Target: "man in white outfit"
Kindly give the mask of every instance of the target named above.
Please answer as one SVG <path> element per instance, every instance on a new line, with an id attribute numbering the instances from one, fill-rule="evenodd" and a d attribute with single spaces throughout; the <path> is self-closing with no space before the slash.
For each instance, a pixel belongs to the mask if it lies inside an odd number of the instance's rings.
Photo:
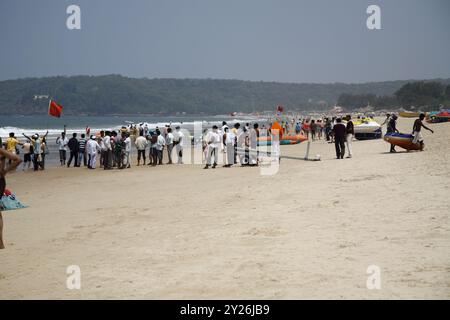
<path id="1" fill-rule="evenodd" d="M 184 135 L 180 130 L 180 126 L 178 126 L 177 125 L 176 130 L 174 137 L 174 143 L 176 147 L 176 151 L 178 158 L 178 164 L 183 164 L 182 158 L 183 156 L 183 149 Z"/>
<path id="2" fill-rule="evenodd" d="M 214 162 L 212 166 L 213 170 L 217 165 L 219 148 L 221 143 L 221 139 L 219 134 L 218 132 L 218 128 L 215 124 L 213 127 L 213 131 L 209 133 L 207 137 L 208 143 L 208 153 L 206 167 L 205 165 L 204 169 L 208 169 L 211 164 L 211 160 L 213 153 L 214 155 Z"/>
<path id="3" fill-rule="evenodd" d="M 91 169 L 95 169 L 96 165 L 97 157 L 98 152 L 101 152 L 101 148 L 96 139 L 94 135 L 92 135 L 86 145 L 86 149 L 88 156 L 88 168 Z"/>
<path id="4" fill-rule="evenodd" d="M 227 164 L 223 166 L 228 168 L 231 167 L 234 163 L 235 140 L 236 136 L 235 135 L 232 131 L 231 132 L 227 126 L 225 129 L 224 127 L 224 137 L 226 150 L 227 162 Z"/>
<path id="5" fill-rule="evenodd" d="M 348 154 L 347 158 L 352 158 L 352 141 L 355 134 L 354 129 L 354 125 L 351 119 L 351 115 L 347 115 L 346 134 L 346 142 L 347 146 Z"/>

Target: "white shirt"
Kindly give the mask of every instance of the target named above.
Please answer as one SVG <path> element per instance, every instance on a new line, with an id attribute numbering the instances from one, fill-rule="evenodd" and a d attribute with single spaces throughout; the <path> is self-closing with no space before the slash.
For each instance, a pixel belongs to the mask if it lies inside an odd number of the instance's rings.
<path id="1" fill-rule="evenodd" d="M 125 151 L 127 152 L 131 152 L 131 139 L 132 138 L 128 137 L 124 140 L 125 144 Z"/>
<path id="2" fill-rule="evenodd" d="M 110 136 L 106 136 L 103 138 L 104 148 L 105 152 L 107 150 L 112 150 L 111 141 L 111 140 Z"/>
<path id="3" fill-rule="evenodd" d="M 235 136 L 236 137 L 234 133 L 229 131 L 229 132 L 226 133 L 226 141 L 225 139 L 226 145 L 234 145 L 235 140 Z"/>
<path id="4" fill-rule="evenodd" d="M 174 141 L 179 142 L 180 145 L 184 144 L 183 143 L 184 134 L 180 131 L 177 131 L 174 136 Z"/>
<path id="5" fill-rule="evenodd" d="M 157 139 L 156 149 L 159 150 L 163 150 L 163 148 L 165 144 L 165 140 L 163 136 L 161 135 L 159 135 Z"/>
<path id="6" fill-rule="evenodd" d="M 59 146 L 59 150 L 67 150 L 68 139 L 66 136 L 65 138 L 59 137 L 57 143 Z"/>
<path id="7" fill-rule="evenodd" d="M 254 129 L 253 128 L 250 132 L 250 145 L 252 148 L 256 148 L 257 144 L 257 131 Z"/>
<path id="8" fill-rule="evenodd" d="M 167 145 L 173 144 L 174 138 L 174 136 L 171 132 L 167 134 L 166 141 L 165 141 Z"/>
<path id="9" fill-rule="evenodd" d="M 93 140 L 91 139 L 87 142 L 86 147 L 87 153 L 92 155 L 98 153 L 96 152 L 101 150 L 100 146 L 96 140 Z"/>
<path id="10" fill-rule="evenodd" d="M 140 150 L 145 150 L 145 149 L 148 144 L 146 137 L 140 136 L 136 139 L 135 144 L 137 149 Z"/>
<path id="11" fill-rule="evenodd" d="M 216 132 L 212 131 L 208 133 L 207 140 L 208 141 L 210 146 L 214 148 L 218 148 L 220 145 L 220 141 L 221 143 L 220 135 Z"/>

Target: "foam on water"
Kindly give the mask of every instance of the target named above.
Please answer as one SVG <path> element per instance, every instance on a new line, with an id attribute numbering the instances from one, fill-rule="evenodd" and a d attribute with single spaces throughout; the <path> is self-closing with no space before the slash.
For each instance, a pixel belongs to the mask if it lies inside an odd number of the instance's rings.
<path id="1" fill-rule="evenodd" d="M 171 121 L 163 122 L 156 122 L 152 123 L 144 122 L 135 122 L 127 121 L 127 123 L 119 124 L 108 127 L 100 128 L 91 128 L 91 133 L 95 133 L 105 129 L 118 130 L 124 125 L 129 126 L 130 124 L 147 126 L 150 130 L 154 130 L 157 127 L 161 128 L 169 124 L 173 127 L 178 126 L 182 127 L 183 129 L 192 130 L 195 123 L 201 123 L 204 128 L 208 128 L 213 125 L 222 125 L 222 118 L 217 120 L 208 121 L 204 120 L 181 122 L 182 121 L 170 122 Z M 10 132 L 14 132 L 17 137 L 21 138 L 23 133 L 29 136 L 35 134 L 43 135 L 46 133 L 47 129 L 43 128 L 23 128 L 8 126 L 0 127 L 0 137 L 8 137 Z M 264 122 L 268 120 L 249 116 L 248 117 L 229 119 L 224 119 L 229 124 L 251 122 Z M 72 128 L 68 127 L 67 130 L 68 135 L 75 132 L 80 133 L 84 133 L 86 129 L 85 127 L 76 127 Z M 48 131 L 51 136 L 60 134 L 62 132 L 62 128 L 60 129 L 48 129 Z"/>

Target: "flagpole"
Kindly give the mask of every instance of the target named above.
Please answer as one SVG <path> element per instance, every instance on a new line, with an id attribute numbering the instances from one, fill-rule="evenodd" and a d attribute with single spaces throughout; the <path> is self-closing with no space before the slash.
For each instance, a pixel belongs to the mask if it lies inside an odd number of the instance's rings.
<path id="1" fill-rule="evenodd" d="M 47 126 L 46 130 L 48 131 L 48 125 L 49 127 L 48 120 L 50 112 L 50 108 L 52 99 L 50 97 L 49 102 L 47 115 L 46 128 Z"/>

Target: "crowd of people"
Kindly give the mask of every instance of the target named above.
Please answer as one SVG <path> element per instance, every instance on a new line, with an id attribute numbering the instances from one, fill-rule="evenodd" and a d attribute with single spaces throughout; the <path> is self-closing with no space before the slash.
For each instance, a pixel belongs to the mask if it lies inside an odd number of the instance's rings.
<path id="1" fill-rule="evenodd" d="M 167 164 L 173 164 L 175 151 L 178 165 L 183 163 L 183 144 L 192 143 L 191 138 L 184 135 L 179 125 L 173 130 L 170 124 L 163 127 L 151 129 L 147 124 L 125 126 L 117 130 L 103 130 L 91 136 L 88 126 L 83 134 L 74 133 L 68 139 L 66 129 L 55 140 L 58 149 L 60 166 L 86 167 L 94 170 L 98 165 L 105 170 L 130 168 L 132 164 L 132 149 L 136 148 L 137 160 L 137 166 L 144 165 L 155 166 L 163 164 L 164 153 L 167 157 Z M 260 161 L 258 148 L 260 136 L 271 136 L 272 124 L 266 122 L 260 127 L 258 123 L 235 123 L 229 126 L 224 120 L 221 127 L 216 125 L 209 129 L 205 129 L 201 139 L 205 169 L 216 168 L 219 162 L 219 155 L 223 155 L 223 166 L 227 168 L 237 164 L 244 166 L 258 166 Z M 347 158 L 353 157 L 352 142 L 355 137 L 355 129 L 351 114 L 343 117 L 324 117 L 316 119 L 303 118 L 280 121 L 281 129 L 281 135 L 304 135 L 311 141 L 323 139 L 335 145 L 336 159 L 343 159 L 347 153 Z M 21 142 L 12 131 L 3 143 L 0 139 L 0 145 L 13 154 L 23 154 L 23 170 L 32 169 L 36 171 L 45 169 L 46 157 L 49 153 L 48 132 L 42 136 L 36 134 L 29 136 L 22 134 L 26 141 Z M 421 134 L 422 128 L 432 131 L 422 123 L 426 115 L 422 114 L 414 123 L 413 133 L 414 137 L 414 143 L 419 143 L 423 150 L 423 138 Z M 397 132 L 397 114 L 387 114 L 386 119 L 380 126 L 386 125 L 386 133 Z M 390 152 L 396 152 L 395 145 L 390 145 Z"/>
<path id="2" fill-rule="evenodd" d="M 75 167 L 79 167 L 83 166 L 89 169 L 96 169 L 98 163 L 105 170 L 110 170 L 114 168 L 123 169 L 130 168 L 132 161 L 131 157 L 133 144 L 137 151 L 137 166 L 144 165 L 155 166 L 163 164 L 163 151 L 167 150 L 168 161 L 167 164 L 174 164 L 172 159 L 175 148 L 178 156 L 178 163 L 182 165 L 184 135 L 181 131 L 179 126 L 176 127 L 174 133 L 171 127 L 168 125 L 161 129 L 149 130 L 147 126 L 138 126 L 123 127 L 119 130 L 101 130 L 98 135 L 91 135 L 88 137 L 84 133 L 78 138 L 78 133 L 73 133 L 70 139 L 67 138 L 65 130 L 56 140 L 59 152 L 60 165 L 70 167 L 73 161 Z M 66 158 L 69 152 L 69 159 Z"/>

